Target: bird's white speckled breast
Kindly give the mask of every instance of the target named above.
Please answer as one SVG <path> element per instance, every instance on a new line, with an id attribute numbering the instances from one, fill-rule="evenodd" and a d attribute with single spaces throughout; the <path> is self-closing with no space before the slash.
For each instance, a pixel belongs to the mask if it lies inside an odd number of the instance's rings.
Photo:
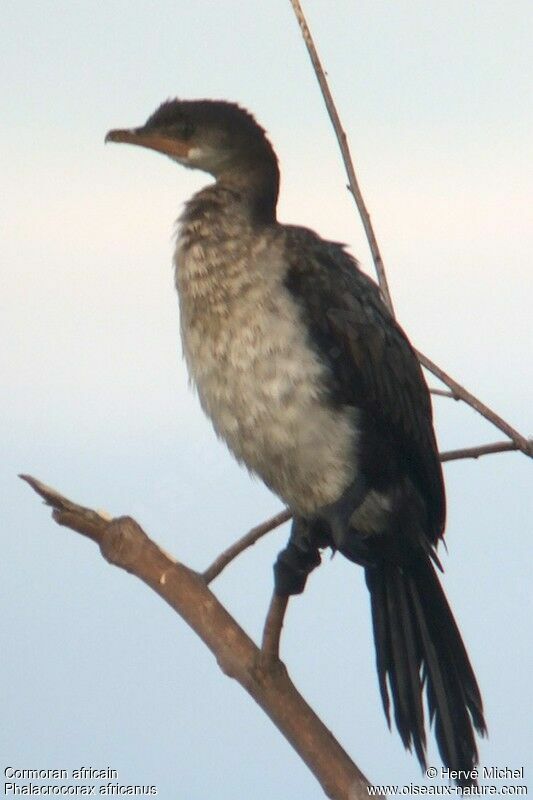
<path id="1" fill-rule="evenodd" d="M 260 234 L 242 229 L 214 242 L 209 235 L 202 235 L 202 225 L 197 221 L 182 225 L 175 252 L 176 282 L 180 303 L 182 343 L 190 377 L 197 390 L 201 404 L 217 432 L 237 458 L 256 474 L 296 512 L 305 514 L 337 499 L 353 478 L 353 462 L 355 448 L 353 410 L 327 406 L 323 380 L 325 368 L 309 346 L 299 310 L 284 284 L 283 240 L 273 227 Z"/>

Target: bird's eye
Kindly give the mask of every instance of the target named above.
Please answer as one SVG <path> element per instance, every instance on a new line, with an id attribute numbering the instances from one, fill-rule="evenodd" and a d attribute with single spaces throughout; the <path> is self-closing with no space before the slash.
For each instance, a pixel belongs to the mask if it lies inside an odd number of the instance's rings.
<path id="1" fill-rule="evenodd" d="M 190 139 L 194 132 L 194 126 L 190 121 L 186 120 L 181 120 L 173 125 L 172 127 L 175 134 L 177 136 L 182 140 L 186 141 Z"/>

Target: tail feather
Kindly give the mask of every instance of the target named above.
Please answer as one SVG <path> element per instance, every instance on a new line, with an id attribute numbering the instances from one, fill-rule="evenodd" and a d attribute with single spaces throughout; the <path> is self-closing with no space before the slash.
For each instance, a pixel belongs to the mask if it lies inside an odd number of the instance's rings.
<path id="1" fill-rule="evenodd" d="M 471 726 L 469 722 L 460 681 L 454 681 L 451 676 L 447 681 L 447 664 L 441 662 L 436 648 L 432 640 L 425 613 L 420 601 L 416 584 L 410 581 L 411 594 L 423 644 L 425 673 L 430 719 L 434 721 L 436 738 L 444 763 L 453 769 L 469 771 L 477 761 L 477 751 Z"/>
<path id="2" fill-rule="evenodd" d="M 367 569 L 365 573 L 371 599 L 371 613 L 376 653 L 376 662 L 382 703 L 389 728 L 391 727 L 390 714 L 390 700 L 387 685 L 387 675 L 392 672 L 391 652 L 388 619 L 385 579 L 384 570 Z"/>
<path id="3" fill-rule="evenodd" d="M 395 710 L 395 721 L 405 747 L 410 747 L 412 741 L 420 761 L 424 763 L 425 740 L 417 648 L 410 614 L 405 612 L 405 593 L 400 591 L 397 582 L 402 577 L 397 573 L 390 576 L 390 583 L 385 584 L 386 592 L 387 613 L 389 622 L 389 644 L 391 652 L 389 678 L 391 684 Z"/>
<path id="4" fill-rule="evenodd" d="M 454 670 L 458 676 L 464 676 L 460 683 L 465 695 L 465 704 L 471 716 L 475 729 L 482 734 L 487 733 L 483 713 L 483 706 L 480 691 L 463 641 L 452 612 L 434 570 L 430 568 L 420 569 L 417 579 L 418 597 L 431 597 L 437 612 L 430 615 L 434 626 L 434 636 L 443 641 L 443 655 L 448 657 L 453 663 Z"/>
<path id="5" fill-rule="evenodd" d="M 424 719 L 420 681 L 420 650 L 417 639 L 417 633 L 407 595 L 403 589 L 401 572 L 397 571 L 394 576 L 394 580 L 388 594 L 389 608 L 394 608 L 396 597 L 398 601 L 398 625 L 392 625 L 392 640 L 397 639 L 396 650 L 403 649 L 402 654 L 406 664 L 408 685 L 405 702 L 407 708 L 406 719 L 410 721 L 410 731 L 417 756 L 421 764 L 425 765 L 425 742 Z"/>
<path id="6" fill-rule="evenodd" d="M 388 560 L 366 568 L 366 580 L 370 592 L 378 677 L 384 709 L 390 727 L 389 694 L 392 698 L 395 722 L 403 742 L 408 749 L 414 748 L 420 763 L 424 768 L 426 747 L 422 693 L 425 685 L 430 721 L 434 723 L 436 739 L 444 764 L 451 769 L 469 773 L 478 761 L 473 728 L 483 735 L 486 731 L 480 692 L 456 623 L 429 557 L 425 554 L 414 563 L 400 566 Z"/>

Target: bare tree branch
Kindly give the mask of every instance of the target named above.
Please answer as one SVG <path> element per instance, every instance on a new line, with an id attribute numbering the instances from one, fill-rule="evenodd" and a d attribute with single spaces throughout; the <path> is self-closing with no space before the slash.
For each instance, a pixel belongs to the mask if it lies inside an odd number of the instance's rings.
<path id="1" fill-rule="evenodd" d="M 263 523 L 253 528 L 215 559 L 211 565 L 203 574 L 204 580 L 208 583 L 218 576 L 226 566 L 246 549 L 257 542 L 260 538 L 292 518 L 290 510 L 285 509 Z M 465 459 L 476 459 L 484 455 L 518 451 L 519 449 L 516 443 L 511 441 L 506 441 L 441 452 L 438 459 L 442 462 Z M 526 440 L 529 448 L 533 447 L 533 439 Z"/>
<path id="2" fill-rule="evenodd" d="M 504 441 L 469 448 L 465 448 L 442 452 L 440 456 L 441 463 L 453 460 L 466 459 L 471 458 L 476 459 L 484 455 L 507 452 L 515 451 L 519 450 L 518 446 L 513 442 Z M 533 446 L 533 438 L 528 441 L 529 448 Z"/>
<path id="3" fill-rule="evenodd" d="M 253 528 L 246 534 L 229 547 L 227 550 L 223 551 L 203 573 L 204 580 L 208 584 L 218 576 L 226 566 L 242 552 L 249 547 L 256 543 L 258 539 L 284 523 L 291 518 L 291 513 L 286 509 L 269 519 Z"/>
<path id="4" fill-rule="evenodd" d="M 357 206 L 369 244 L 377 275 L 381 293 L 385 302 L 394 315 L 394 311 L 384 266 L 368 211 L 361 193 L 356 176 L 346 135 L 338 113 L 307 22 L 300 4 L 299 0 L 290 0 L 304 39 L 339 146 L 349 181 L 349 187 Z M 456 382 L 421 352 L 417 351 L 417 356 L 422 364 L 452 390 L 453 395 L 464 401 L 506 434 L 518 447 L 516 448 L 533 458 L 533 451 L 527 439 L 467 390 Z"/>
<path id="5" fill-rule="evenodd" d="M 52 515 L 56 522 L 88 537 L 99 545 L 106 560 L 138 577 L 165 600 L 199 636 L 213 653 L 222 671 L 239 682 L 270 718 L 304 761 L 320 783 L 326 795 L 334 800 L 367 800 L 369 782 L 300 694 L 290 679 L 283 663 L 277 660 L 270 662 L 269 669 L 258 648 L 208 588 L 202 576 L 180 563 L 172 560 L 148 537 L 135 520 L 127 516 L 111 519 L 71 501 L 31 476 L 20 475 L 53 509 Z"/>
<path id="6" fill-rule="evenodd" d="M 279 659 L 279 649 L 282 629 L 289 598 L 285 596 L 279 596 L 274 591 L 267 614 L 263 632 L 261 652 L 266 665 L 270 665 Z"/>
<path id="7" fill-rule="evenodd" d="M 452 392 L 448 390 L 438 389 L 433 387 L 429 389 L 430 393 L 439 396 L 450 398 L 455 400 L 459 400 L 460 398 Z"/>
<path id="8" fill-rule="evenodd" d="M 308 50 L 336 136 L 341 152 L 349 183 L 348 187 L 354 198 L 360 214 L 372 255 L 383 300 L 393 313 L 393 304 L 381 255 L 370 217 L 360 190 L 346 136 L 332 96 L 309 28 L 302 9 L 299 0 L 290 0 Z"/>
<path id="9" fill-rule="evenodd" d="M 520 450 L 528 456 L 533 457 L 533 450 L 530 442 L 510 425 L 481 401 L 459 384 L 432 361 L 418 350 L 415 350 L 421 364 L 439 378 L 443 383 L 449 387 L 454 395 L 463 400 L 494 425 L 507 435 L 517 445 L 516 449 Z"/>

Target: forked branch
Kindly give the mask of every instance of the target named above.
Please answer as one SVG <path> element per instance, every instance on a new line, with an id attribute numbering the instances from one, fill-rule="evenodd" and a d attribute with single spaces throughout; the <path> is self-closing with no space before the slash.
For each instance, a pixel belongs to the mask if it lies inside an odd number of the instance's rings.
<path id="1" fill-rule="evenodd" d="M 289 510 L 285 509 L 252 529 L 219 555 L 203 573 L 204 580 L 208 583 L 212 581 L 237 557 L 245 550 L 254 544 L 265 535 L 291 519 L 291 514 Z M 505 441 L 441 452 L 439 457 L 441 462 L 466 459 L 477 459 L 482 456 L 486 455 L 516 451 L 520 448 L 514 441 Z M 533 439 L 526 440 L 529 447 L 533 447 Z"/>
<path id="2" fill-rule="evenodd" d="M 314 41 L 299 0 L 290 0 L 312 63 L 339 146 L 348 178 L 350 191 L 353 196 L 361 218 L 372 256 L 382 296 L 390 311 L 394 312 L 384 266 L 371 220 L 357 180 L 348 142 L 325 75 Z M 418 357 L 422 365 L 442 381 L 451 391 L 453 397 L 464 401 L 508 436 L 516 444 L 516 448 L 533 458 L 533 449 L 527 439 L 481 401 L 459 384 L 425 355 L 417 351 Z"/>
<path id="3" fill-rule="evenodd" d="M 243 551 L 254 544 L 263 536 L 281 525 L 291 518 L 291 513 L 285 509 L 263 523 L 253 528 L 246 534 L 238 540 L 226 550 L 222 552 L 204 572 L 203 577 L 207 585 L 216 578 L 230 562 L 236 558 Z"/>
<path id="4" fill-rule="evenodd" d="M 304 761 L 320 783 L 326 795 L 335 800 L 366 800 L 368 781 L 300 694 L 290 679 L 281 661 L 264 662 L 259 649 L 211 592 L 202 576 L 180 563 L 172 560 L 148 537 L 135 520 L 127 516 L 109 519 L 91 509 L 76 504 L 31 476 L 20 475 L 53 509 L 52 515 L 56 522 L 88 537 L 99 545 L 105 559 L 139 578 L 165 600 L 201 638 L 215 656 L 223 672 L 238 681 L 270 718 Z"/>

